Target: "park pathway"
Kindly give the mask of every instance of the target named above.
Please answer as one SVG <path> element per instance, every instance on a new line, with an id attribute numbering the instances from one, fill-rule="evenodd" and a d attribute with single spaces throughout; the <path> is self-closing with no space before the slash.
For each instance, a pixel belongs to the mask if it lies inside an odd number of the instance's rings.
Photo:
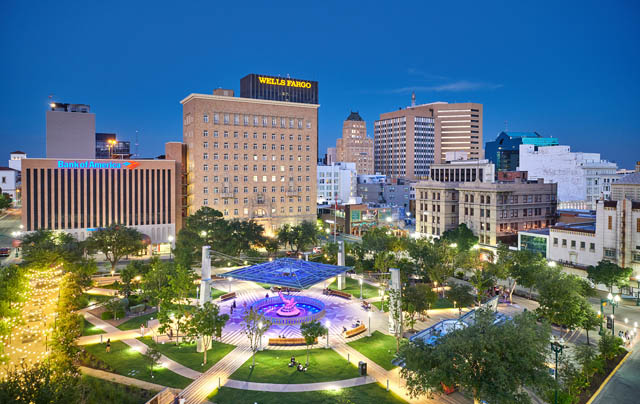
<path id="1" fill-rule="evenodd" d="M 312 383 L 294 384 L 255 383 L 255 382 L 240 381 L 229 379 L 224 386 L 238 389 L 273 392 L 297 392 L 310 391 L 329 390 L 339 388 L 348 388 L 376 382 L 376 380 L 368 375 L 363 377 L 360 377 L 336 381 Z"/>
<path id="2" fill-rule="evenodd" d="M 133 378 L 120 375 L 105 371 L 82 366 L 78 367 L 82 373 L 89 376 L 113 382 L 158 392 L 166 388 L 166 386 L 148 382 Z M 172 392 L 177 393 L 181 389 L 169 388 Z"/>
<path id="3" fill-rule="evenodd" d="M 226 384 L 230 376 L 252 356 L 251 350 L 247 347 L 237 347 L 214 365 L 204 373 L 196 380 L 188 386 L 182 391 L 182 395 L 186 400 L 186 404 L 200 404 L 206 401 L 207 397 L 217 388 Z"/>

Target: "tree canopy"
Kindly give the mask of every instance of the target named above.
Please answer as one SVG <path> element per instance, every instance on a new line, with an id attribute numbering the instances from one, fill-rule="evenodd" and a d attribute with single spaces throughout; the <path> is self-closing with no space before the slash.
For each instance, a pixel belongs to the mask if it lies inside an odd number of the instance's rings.
<path id="1" fill-rule="evenodd" d="M 611 293 L 614 285 L 620 288 L 628 285 L 630 277 L 633 272 L 632 268 L 623 268 L 612 262 L 606 260 L 602 260 L 595 266 L 590 266 L 587 268 L 588 278 L 597 285 L 598 284 L 603 284 L 608 287 Z"/>
<path id="2" fill-rule="evenodd" d="M 456 244 L 457 252 L 464 252 L 469 251 L 472 247 L 478 243 L 478 237 L 474 235 L 472 231 L 465 225 L 467 224 L 461 223 L 456 228 L 449 230 L 445 231 L 442 235 L 440 239 L 444 242 L 450 244 Z"/>
<path id="3" fill-rule="evenodd" d="M 115 271 L 118 262 L 123 258 L 128 255 L 136 253 L 145 248 L 142 241 L 143 236 L 138 230 L 114 223 L 105 228 L 95 230 L 86 240 L 86 246 L 90 253 L 102 252 L 111 264 L 112 271 Z"/>
<path id="4" fill-rule="evenodd" d="M 533 388 L 547 386 L 552 382 L 546 363 L 551 328 L 546 323 L 539 326 L 533 313 L 523 313 L 504 323 L 495 325 L 493 312 L 486 310 L 477 310 L 475 324 L 448 333 L 440 338 L 436 345 L 427 345 L 419 342 L 403 345 L 398 356 L 406 364 L 401 372 L 411 396 L 415 397 L 427 394 L 431 391 L 443 392 L 445 386 L 459 386 L 472 394 L 475 402 L 484 401 L 498 403 L 530 403 L 530 399 L 523 387 Z"/>

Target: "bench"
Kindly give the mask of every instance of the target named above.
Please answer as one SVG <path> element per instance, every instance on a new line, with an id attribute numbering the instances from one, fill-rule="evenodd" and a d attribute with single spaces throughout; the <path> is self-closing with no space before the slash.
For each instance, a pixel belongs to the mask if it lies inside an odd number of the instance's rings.
<path id="1" fill-rule="evenodd" d="M 305 339 L 303 338 L 269 338 L 268 343 L 270 345 L 284 346 L 301 345 L 306 345 Z M 317 342 L 317 338 L 315 342 L 316 344 Z"/>
<path id="2" fill-rule="evenodd" d="M 363 323 L 361 325 L 355 328 L 350 329 L 345 332 L 343 332 L 344 336 L 344 337 L 348 338 L 359 334 L 365 331 L 367 329 L 366 328 Z"/>
<path id="3" fill-rule="evenodd" d="M 220 300 L 223 301 L 225 301 L 231 299 L 236 298 L 236 292 L 233 292 L 225 294 L 221 296 L 220 295 Z"/>
<path id="4" fill-rule="evenodd" d="M 347 299 L 351 299 L 352 295 L 348 293 L 336 290 L 333 290 L 329 289 L 328 292 L 329 295 L 333 295 L 339 297 L 341 297 Z"/>

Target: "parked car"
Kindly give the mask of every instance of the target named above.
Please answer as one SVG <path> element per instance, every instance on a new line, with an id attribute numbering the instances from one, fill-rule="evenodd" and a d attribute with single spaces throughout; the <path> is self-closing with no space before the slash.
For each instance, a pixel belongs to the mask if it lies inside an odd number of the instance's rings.
<path id="1" fill-rule="evenodd" d="M 11 252 L 10 248 L 6 247 L 2 247 L 1 249 L 0 247 L 0 257 L 9 257 Z"/>

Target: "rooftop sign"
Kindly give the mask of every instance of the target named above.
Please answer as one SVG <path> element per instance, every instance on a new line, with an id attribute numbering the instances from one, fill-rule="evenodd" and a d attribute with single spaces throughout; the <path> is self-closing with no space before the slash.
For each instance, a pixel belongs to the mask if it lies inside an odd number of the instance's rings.
<path id="1" fill-rule="evenodd" d="M 71 169 L 75 168 L 86 169 L 133 169 L 139 166 L 140 162 L 128 161 L 94 161 L 90 160 L 80 161 L 69 161 L 57 160 L 57 168 L 66 168 Z"/>
<path id="2" fill-rule="evenodd" d="M 311 88 L 312 84 L 308 81 L 276 78 L 272 77 L 258 76 L 258 81 L 259 79 L 260 84 L 265 84 L 283 86 L 289 87 L 304 88 Z"/>

